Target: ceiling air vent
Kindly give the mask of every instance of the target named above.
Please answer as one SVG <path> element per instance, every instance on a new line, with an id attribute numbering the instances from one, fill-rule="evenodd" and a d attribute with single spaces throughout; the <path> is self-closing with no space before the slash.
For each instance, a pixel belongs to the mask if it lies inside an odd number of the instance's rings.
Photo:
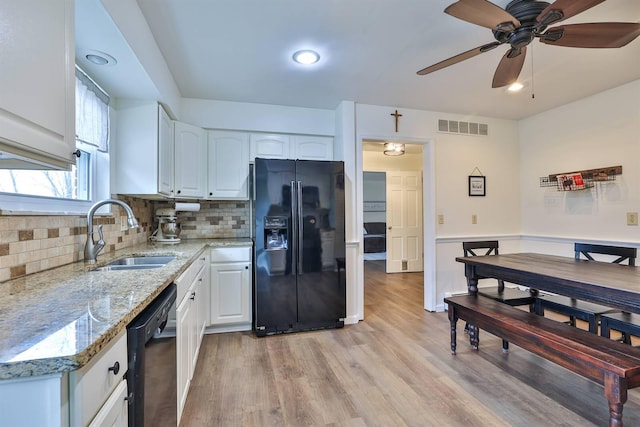
<path id="1" fill-rule="evenodd" d="M 485 136 L 488 136 L 488 125 L 484 124 L 469 122 L 448 120 L 438 119 L 438 132 L 450 133 Z"/>

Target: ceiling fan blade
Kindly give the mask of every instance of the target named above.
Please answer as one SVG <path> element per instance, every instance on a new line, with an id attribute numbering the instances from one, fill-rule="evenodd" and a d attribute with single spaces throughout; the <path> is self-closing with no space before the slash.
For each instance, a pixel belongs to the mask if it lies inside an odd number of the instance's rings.
<path id="1" fill-rule="evenodd" d="M 605 1 L 606 0 L 557 0 L 551 4 L 540 13 L 535 20 L 545 25 L 549 25 L 569 18 L 595 6 Z"/>
<path id="2" fill-rule="evenodd" d="M 420 75 L 425 75 L 436 71 L 449 66 L 463 61 L 488 51 L 502 44 L 503 43 L 497 42 L 493 42 L 467 51 L 442 61 L 418 71 L 417 74 Z"/>
<path id="3" fill-rule="evenodd" d="M 520 26 L 520 22 L 508 12 L 496 5 L 486 0 L 459 0 L 446 8 L 444 12 L 462 20 L 491 29 L 495 29 L 503 24 L 514 29 Z"/>
<path id="4" fill-rule="evenodd" d="M 539 38 L 542 43 L 559 46 L 586 48 L 618 48 L 624 46 L 632 41 L 640 35 L 640 23 L 583 23 L 554 27 L 550 29 Z"/>
<path id="5" fill-rule="evenodd" d="M 495 88 L 506 86 L 515 82 L 519 75 L 523 66 L 526 55 L 526 46 L 519 49 L 519 52 L 513 48 L 506 52 L 501 60 L 497 68 L 493 78 L 492 87 Z"/>

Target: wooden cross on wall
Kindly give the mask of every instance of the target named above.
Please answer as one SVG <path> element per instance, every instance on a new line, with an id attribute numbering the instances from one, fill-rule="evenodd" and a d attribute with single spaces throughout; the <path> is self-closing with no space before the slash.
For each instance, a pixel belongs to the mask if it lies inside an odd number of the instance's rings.
<path id="1" fill-rule="evenodd" d="M 395 112 L 390 114 L 390 115 L 395 117 L 395 132 L 398 132 L 399 118 L 400 117 L 402 117 L 402 114 L 399 114 L 397 109 L 396 108 Z"/>

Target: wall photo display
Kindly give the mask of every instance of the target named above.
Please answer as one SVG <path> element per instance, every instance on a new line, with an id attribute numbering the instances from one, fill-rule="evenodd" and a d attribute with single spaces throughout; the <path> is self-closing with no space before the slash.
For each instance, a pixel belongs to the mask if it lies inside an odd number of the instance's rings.
<path id="1" fill-rule="evenodd" d="M 468 196 L 486 196 L 486 181 L 485 176 L 474 176 L 472 175 L 468 177 Z"/>

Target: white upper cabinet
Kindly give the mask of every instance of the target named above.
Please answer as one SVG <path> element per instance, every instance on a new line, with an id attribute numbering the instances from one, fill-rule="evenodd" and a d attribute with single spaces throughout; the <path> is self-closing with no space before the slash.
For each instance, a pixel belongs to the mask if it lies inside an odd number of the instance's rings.
<path id="1" fill-rule="evenodd" d="M 35 159 L 58 168 L 65 168 L 74 163 L 75 139 L 75 100 L 74 9 L 73 0 L 21 0 L 17 1 L 3 1 L 0 5 L 0 56 L 2 63 L 0 70 L 0 150 Z"/>
<path id="2" fill-rule="evenodd" d="M 216 199 L 248 200 L 249 153 L 249 133 L 237 131 L 228 131 L 210 130 L 208 134 L 208 173 L 207 198 Z"/>
<path id="3" fill-rule="evenodd" d="M 114 163 L 116 178 L 116 193 L 151 197 L 160 196 L 175 198 L 203 198 L 206 191 L 207 163 L 207 149 L 204 129 L 184 123 L 172 121 L 162 106 L 156 102 L 127 100 L 119 103 L 120 107 L 117 113 L 117 136 L 114 145 L 115 159 Z"/>
<path id="4" fill-rule="evenodd" d="M 202 128 L 176 121 L 174 123 L 174 142 L 175 158 L 174 169 L 175 197 L 182 197 L 201 198 L 205 197 L 207 178 L 207 142 L 205 138 L 205 132 Z"/>
<path id="5" fill-rule="evenodd" d="M 174 173 L 175 169 L 174 160 L 174 145 L 173 122 L 162 107 L 158 105 L 158 140 L 157 144 L 158 160 L 158 173 L 157 171 L 158 193 L 169 196 L 174 196 Z M 149 177 L 153 181 L 153 175 Z"/>
<path id="6" fill-rule="evenodd" d="M 270 134 L 252 133 L 250 136 L 250 160 L 254 161 L 256 157 L 260 158 L 281 159 L 324 160 L 333 160 L 333 137 L 300 135 Z"/>
<path id="7" fill-rule="evenodd" d="M 333 160 L 333 137 L 298 135 L 293 135 L 293 143 L 291 146 L 291 159 L 317 160 Z"/>
<path id="8" fill-rule="evenodd" d="M 116 138 L 114 142 L 114 163 L 116 179 L 115 193 L 121 194 L 174 196 L 174 152 L 173 123 L 163 107 L 154 101 L 145 101 L 128 100 L 119 102 L 119 109 L 117 113 L 117 123 Z"/>
<path id="9" fill-rule="evenodd" d="M 251 152 L 250 157 L 252 161 L 257 157 L 261 158 L 288 159 L 290 152 L 290 135 L 272 134 L 250 134 L 250 148 Z"/>

